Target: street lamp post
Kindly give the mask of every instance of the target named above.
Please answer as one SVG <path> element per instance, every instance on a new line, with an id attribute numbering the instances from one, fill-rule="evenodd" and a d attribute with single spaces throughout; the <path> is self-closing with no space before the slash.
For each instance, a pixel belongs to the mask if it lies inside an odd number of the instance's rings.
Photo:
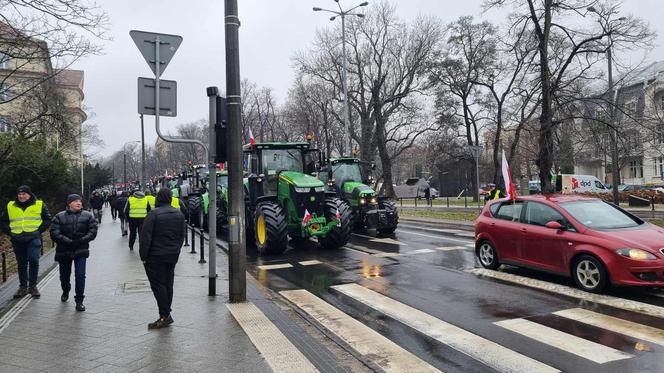
<path id="1" fill-rule="evenodd" d="M 479 181 L 479 162 L 483 148 L 481 145 L 472 145 L 469 147 L 473 157 L 475 161 L 476 171 L 476 188 L 475 192 L 477 196 L 477 200 L 478 208 L 481 212 L 481 207 Z"/>
<path id="2" fill-rule="evenodd" d="M 612 56 L 611 45 L 612 43 L 610 34 L 608 34 L 609 42 L 606 49 L 608 76 L 608 91 L 610 103 L 608 117 L 608 121 L 610 133 L 611 149 L 611 157 L 612 165 L 611 169 L 612 177 L 612 189 L 613 203 L 619 206 L 619 193 L 618 186 L 620 182 L 619 156 L 618 147 L 618 139 L 619 133 L 617 127 L 614 122 L 614 115 L 615 96 L 617 96 L 617 91 L 614 95 L 612 68 Z M 597 10 L 597 9 L 591 6 L 587 8 L 588 11 L 597 14 L 599 18 L 598 22 L 605 33 L 610 22 L 607 15 L 606 20 Z M 619 17 L 618 21 L 626 20 L 626 17 Z"/>
<path id="3" fill-rule="evenodd" d="M 357 13 L 352 13 L 352 11 L 360 7 L 368 6 L 368 2 L 363 2 L 356 6 L 347 10 L 343 10 L 338 0 L 334 0 L 337 4 L 339 8 L 339 11 L 325 9 L 318 7 L 314 7 L 312 11 L 323 11 L 335 14 L 330 19 L 330 21 L 334 21 L 337 17 L 341 17 L 342 27 L 342 84 L 344 107 L 344 146 L 348 146 L 347 151 L 349 155 L 352 151 L 352 141 L 350 135 L 350 109 L 348 101 L 347 63 L 346 48 L 345 17 L 348 15 L 363 18 L 365 14 Z"/>
<path id="4" fill-rule="evenodd" d="M 126 189 L 127 185 L 127 171 L 126 152 L 126 145 L 128 144 L 135 143 L 139 143 L 142 141 L 137 140 L 135 141 L 129 141 L 124 143 L 123 148 L 123 178 L 124 186 Z"/>
<path id="5" fill-rule="evenodd" d="M 140 181 L 142 190 L 147 188 L 146 179 L 146 171 L 145 148 L 144 125 L 143 114 L 140 114 L 141 128 L 141 170 Z"/>

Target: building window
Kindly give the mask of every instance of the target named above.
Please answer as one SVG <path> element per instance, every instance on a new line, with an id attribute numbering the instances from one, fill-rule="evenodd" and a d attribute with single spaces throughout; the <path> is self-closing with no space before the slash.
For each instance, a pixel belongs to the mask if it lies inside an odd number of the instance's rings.
<path id="1" fill-rule="evenodd" d="M 642 161 L 638 160 L 634 160 L 629 162 L 629 172 L 630 178 L 642 178 L 643 176 L 643 168 Z"/>
<path id="2" fill-rule="evenodd" d="M 626 148 L 629 151 L 633 151 L 640 148 L 641 144 L 642 146 L 640 132 L 637 130 L 629 130 L 624 132 L 624 141 Z"/>
<path id="3" fill-rule="evenodd" d="M 10 132 L 10 122 L 8 118 L 3 116 L 0 116 L 0 133 L 6 133 Z"/>
<path id="4" fill-rule="evenodd" d="M 654 133 L 654 143 L 656 144 L 660 144 L 664 143 L 664 123 L 661 123 L 656 125 Z"/>
<path id="5" fill-rule="evenodd" d="M 654 157 L 653 159 L 655 175 L 657 177 L 662 177 L 664 174 L 664 157 L 660 156 L 658 157 Z"/>
<path id="6" fill-rule="evenodd" d="M 0 52 L 0 69 L 9 69 L 10 67 L 10 56 L 2 52 Z"/>
<path id="7" fill-rule="evenodd" d="M 636 116 L 636 113 L 637 103 L 636 99 L 631 99 L 627 101 L 626 101 L 623 107 L 625 113 L 629 116 Z"/>
<path id="8" fill-rule="evenodd" d="M 0 103 L 8 101 L 11 97 L 11 89 L 8 83 L 3 83 L 1 84 L 0 85 Z"/>

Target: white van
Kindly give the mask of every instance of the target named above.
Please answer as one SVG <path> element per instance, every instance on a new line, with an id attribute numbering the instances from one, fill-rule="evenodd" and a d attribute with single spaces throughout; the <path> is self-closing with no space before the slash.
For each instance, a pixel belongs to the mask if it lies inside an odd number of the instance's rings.
<path id="1" fill-rule="evenodd" d="M 556 190 L 564 194 L 579 193 L 587 192 L 600 193 L 611 192 L 597 177 L 590 175 L 583 175 L 563 174 L 554 176 L 556 179 L 555 183 L 556 187 Z M 561 182 L 558 182 L 558 178 L 562 178 Z"/>

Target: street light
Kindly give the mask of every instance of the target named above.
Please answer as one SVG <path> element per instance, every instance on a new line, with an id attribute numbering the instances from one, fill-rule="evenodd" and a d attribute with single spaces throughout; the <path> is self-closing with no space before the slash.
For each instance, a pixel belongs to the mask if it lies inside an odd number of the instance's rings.
<path id="1" fill-rule="evenodd" d="M 344 146 L 348 146 L 348 152 L 352 152 L 352 144 L 350 136 L 350 125 L 348 96 L 347 79 L 347 68 L 346 47 L 345 24 L 345 19 L 346 15 L 355 16 L 359 18 L 363 18 L 365 14 L 356 13 L 352 13 L 356 8 L 367 6 L 368 2 L 363 2 L 350 9 L 343 10 L 338 0 L 334 0 L 337 4 L 339 8 L 339 11 L 330 10 L 318 7 L 313 7 L 313 11 L 323 11 L 335 14 L 330 19 L 330 21 L 334 21 L 337 17 L 341 17 L 342 25 L 342 87 L 344 99 Z"/>
<path id="2" fill-rule="evenodd" d="M 480 190 L 479 183 L 479 162 L 483 149 L 482 145 L 469 145 L 470 151 L 475 161 L 476 171 L 476 190 L 475 192 L 477 196 L 478 210 L 481 211 L 481 203 L 480 199 L 481 196 L 479 190 Z"/>
<path id="3" fill-rule="evenodd" d="M 140 140 L 137 140 L 133 141 L 129 141 L 124 143 L 123 148 L 123 163 L 124 167 L 123 176 L 124 186 L 126 189 L 127 185 L 127 173 L 126 154 L 126 146 L 127 144 L 136 143 L 141 143 L 141 141 Z"/>
<path id="4" fill-rule="evenodd" d="M 619 206 L 619 195 L 618 184 L 620 183 L 619 156 L 617 141 L 618 135 L 618 130 L 613 121 L 613 116 L 615 101 L 613 82 L 612 67 L 611 34 L 607 32 L 607 27 L 610 22 L 608 14 L 605 18 L 599 13 L 595 7 L 591 6 L 586 9 L 587 11 L 598 15 L 598 22 L 602 28 L 603 32 L 607 33 L 609 41 L 606 51 L 608 68 L 608 90 L 610 103 L 608 120 L 611 133 L 610 131 L 611 151 L 611 155 L 612 165 L 611 169 L 612 177 L 612 187 L 613 203 Z M 626 17 L 621 17 L 616 20 L 621 21 L 626 20 Z"/>

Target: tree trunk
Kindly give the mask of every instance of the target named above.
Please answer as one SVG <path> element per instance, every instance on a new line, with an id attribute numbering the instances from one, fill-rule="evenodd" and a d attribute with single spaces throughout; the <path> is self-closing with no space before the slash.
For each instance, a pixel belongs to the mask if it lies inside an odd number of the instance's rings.
<path id="1" fill-rule="evenodd" d="M 376 141 L 379 155 L 381 162 L 383 174 L 383 189 L 386 196 L 391 198 L 395 196 L 393 187 L 392 168 L 392 160 L 389 155 L 386 142 L 386 126 L 385 119 L 382 112 L 383 108 L 379 100 L 376 100 L 374 104 L 374 112 L 376 128 Z"/>

